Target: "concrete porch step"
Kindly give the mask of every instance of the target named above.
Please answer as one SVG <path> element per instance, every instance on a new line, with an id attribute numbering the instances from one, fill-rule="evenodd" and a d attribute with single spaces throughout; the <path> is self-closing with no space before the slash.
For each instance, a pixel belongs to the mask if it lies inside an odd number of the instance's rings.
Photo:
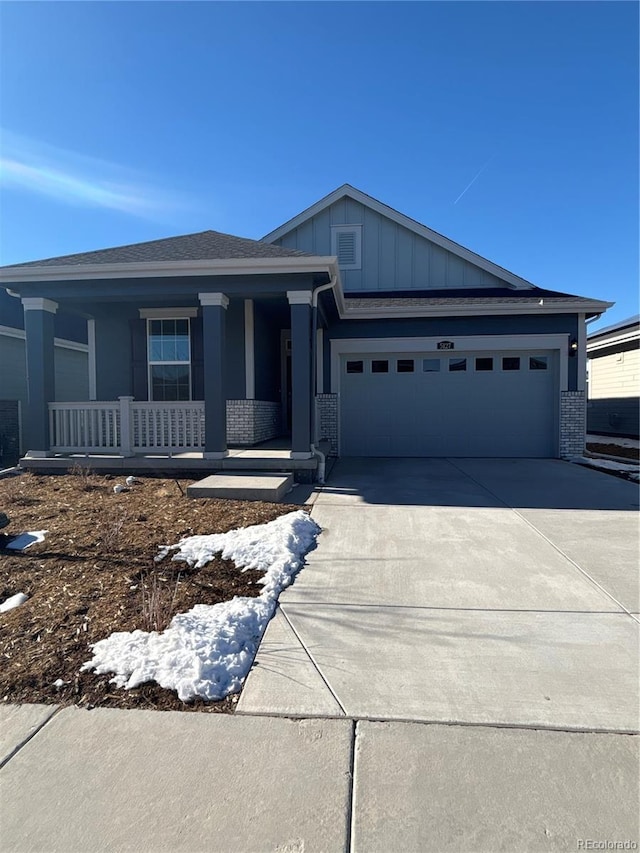
<path id="1" fill-rule="evenodd" d="M 194 498 L 222 498 L 244 500 L 280 501 L 284 495 L 288 493 L 293 485 L 293 475 L 284 473 L 244 472 L 231 474 L 213 474 L 187 487 L 187 496 Z"/>

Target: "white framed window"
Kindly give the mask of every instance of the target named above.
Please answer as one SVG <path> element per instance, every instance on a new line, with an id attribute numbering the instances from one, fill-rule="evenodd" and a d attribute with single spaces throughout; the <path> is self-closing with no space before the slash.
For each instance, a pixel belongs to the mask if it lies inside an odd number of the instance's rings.
<path id="1" fill-rule="evenodd" d="M 186 318 L 164 318 L 160 319 L 147 319 L 149 399 L 153 401 L 189 401 L 191 396 L 190 320 Z"/>
<path id="2" fill-rule="evenodd" d="M 341 270 L 362 269 L 362 225 L 340 225 L 338 226 L 331 226 L 331 253 L 338 258 L 338 264 Z"/>

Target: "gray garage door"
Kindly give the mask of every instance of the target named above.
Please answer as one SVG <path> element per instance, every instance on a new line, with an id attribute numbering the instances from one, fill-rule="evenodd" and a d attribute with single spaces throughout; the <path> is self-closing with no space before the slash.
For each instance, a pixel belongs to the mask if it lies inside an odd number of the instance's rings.
<path id="1" fill-rule="evenodd" d="M 553 457 L 557 455 L 557 409 L 558 369 L 555 355 L 549 351 L 496 352 L 398 353 L 344 355 L 341 364 L 341 454 L 347 456 Z"/>

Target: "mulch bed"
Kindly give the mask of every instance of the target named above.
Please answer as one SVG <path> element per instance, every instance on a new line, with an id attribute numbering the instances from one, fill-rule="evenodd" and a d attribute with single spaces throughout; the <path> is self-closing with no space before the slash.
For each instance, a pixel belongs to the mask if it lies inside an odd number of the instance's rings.
<path id="1" fill-rule="evenodd" d="M 589 451 L 593 453 L 604 454 L 637 462 L 640 458 L 640 449 L 631 447 L 623 447 L 617 444 L 604 443 L 589 442 L 586 446 Z"/>
<path id="2" fill-rule="evenodd" d="M 175 693 L 150 682 L 132 690 L 118 689 L 109 683 L 110 676 L 78 671 L 92 656 L 89 645 L 117 631 L 162 630 L 176 613 L 186 611 L 197 603 L 214 604 L 237 596 L 259 596 L 261 571 L 239 571 L 233 562 L 216 558 L 201 569 L 191 569 L 185 562 L 153 561 L 160 545 L 173 544 L 184 536 L 225 532 L 233 528 L 268 522 L 299 507 L 281 504 L 210 499 L 196 500 L 185 497 L 185 488 L 192 481 L 145 478 L 118 495 L 112 487 L 124 479 L 76 472 L 64 475 L 38 476 L 28 474 L 0 480 L 0 508 L 12 519 L 4 534 L 47 529 L 46 539 L 22 552 L 0 549 L 0 602 L 17 593 L 26 593 L 30 600 L 16 609 L 0 614 L 0 700 L 13 703 L 36 702 L 109 707 L 233 712 L 238 696 L 217 702 L 194 701 L 184 704 Z M 60 679 L 65 683 L 59 688 L 53 684 Z"/>

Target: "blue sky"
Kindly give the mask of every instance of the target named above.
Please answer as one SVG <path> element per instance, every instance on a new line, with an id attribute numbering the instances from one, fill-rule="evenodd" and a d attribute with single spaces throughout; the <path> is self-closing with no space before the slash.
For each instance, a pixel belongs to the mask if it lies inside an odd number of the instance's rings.
<path id="1" fill-rule="evenodd" d="M 4 3 L 0 4 L 1 262 L 5 264 L 208 229 L 259 238 L 345 181 L 541 286 L 617 301 L 601 323 L 607 325 L 638 311 L 638 5 L 630 2 L 543 2 L 53 3 Z"/>

